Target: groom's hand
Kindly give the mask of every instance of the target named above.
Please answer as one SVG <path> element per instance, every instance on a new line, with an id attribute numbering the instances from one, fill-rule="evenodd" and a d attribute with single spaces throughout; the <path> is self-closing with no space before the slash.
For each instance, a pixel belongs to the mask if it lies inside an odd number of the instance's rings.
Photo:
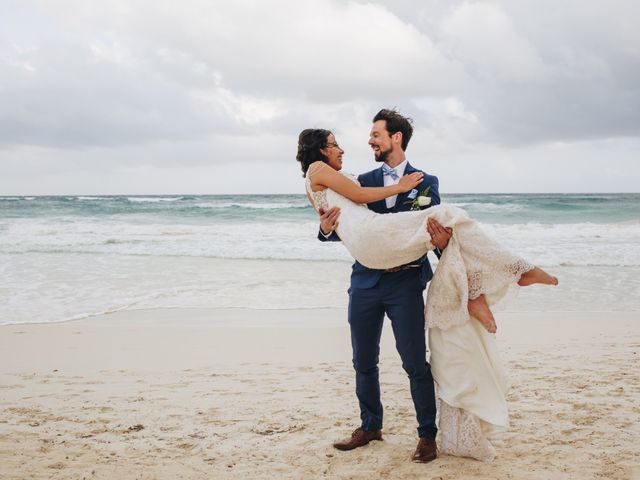
<path id="1" fill-rule="evenodd" d="M 452 229 L 447 227 L 443 227 L 438 221 L 432 218 L 429 218 L 427 224 L 427 230 L 431 237 L 431 243 L 442 252 L 446 248 L 452 235 Z"/>
<path id="2" fill-rule="evenodd" d="M 323 234 L 327 236 L 331 233 L 337 228 L 338 224 L 338 218 L 340 214 L 340 210 L 339 207 L 331 207 L 326 213 L 323 209 L 319 209 L 320 219 L 320 229 Z"/>

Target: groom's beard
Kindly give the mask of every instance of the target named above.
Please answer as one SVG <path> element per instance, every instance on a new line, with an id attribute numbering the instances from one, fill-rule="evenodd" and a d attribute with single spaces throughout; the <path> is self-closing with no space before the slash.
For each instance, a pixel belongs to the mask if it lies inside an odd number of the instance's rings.
<path id="1" fill-rule="evenodd" d="M 376 156 L 374 152 L 374 160 L 377 162 L 386 162 L 387 159 L 392 150 L 391 149 L 384 151 L 380 150 L 380 151 L 379 155 Z"/>

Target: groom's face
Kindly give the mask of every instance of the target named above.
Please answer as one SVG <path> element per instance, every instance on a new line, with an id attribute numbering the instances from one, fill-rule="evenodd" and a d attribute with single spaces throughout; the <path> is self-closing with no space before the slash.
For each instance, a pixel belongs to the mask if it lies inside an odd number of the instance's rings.
<path id="1" fill-rule="evenodd" d="M 394 146 L 390 135 L 386 127 L 386 120 L 379 120 L 373 123 L 371 131 L 370 130 L 369 144 L 373 151 L 375 161 L 380 162 L 385 162 L 392 151 L 393 153 Z"/>

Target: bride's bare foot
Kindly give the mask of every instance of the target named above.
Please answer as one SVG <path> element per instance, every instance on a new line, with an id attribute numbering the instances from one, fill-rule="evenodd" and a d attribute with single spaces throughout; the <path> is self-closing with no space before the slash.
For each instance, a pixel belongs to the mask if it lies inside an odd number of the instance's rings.
<path id="1" fill-rule="evenodd" d="M 558 281 L 557 277 L 551 275 L 546 272 L 538 267 L 534 267 L 533 269 L 523 274 L 520 279 L 517 283 L 521 286 L 526 286 L 535 284 L 558 285 Z"/>
<path id="2" fill-rule="evenodd" d="M 481 295 L 475 299 L 468 301 L 468 310 L 471 316 L 475 318 L 491 333 L 496 333 L 497 329 L 494 317 L 487 303 L 484 295 Z"/>

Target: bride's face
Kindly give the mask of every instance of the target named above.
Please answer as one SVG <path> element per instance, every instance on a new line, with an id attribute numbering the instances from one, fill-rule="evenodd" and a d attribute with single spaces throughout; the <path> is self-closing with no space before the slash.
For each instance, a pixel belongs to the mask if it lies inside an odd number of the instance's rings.
<path id="1" fill-rule="evenodd" d="M 326 156 L 328 165 L 338 171 L 342 169 L 342 157 L 345 151 L 340 148 L 335 139 L 334 135 L 330 134 L 327 137 L 327 146 L 320 151 Z"/>

